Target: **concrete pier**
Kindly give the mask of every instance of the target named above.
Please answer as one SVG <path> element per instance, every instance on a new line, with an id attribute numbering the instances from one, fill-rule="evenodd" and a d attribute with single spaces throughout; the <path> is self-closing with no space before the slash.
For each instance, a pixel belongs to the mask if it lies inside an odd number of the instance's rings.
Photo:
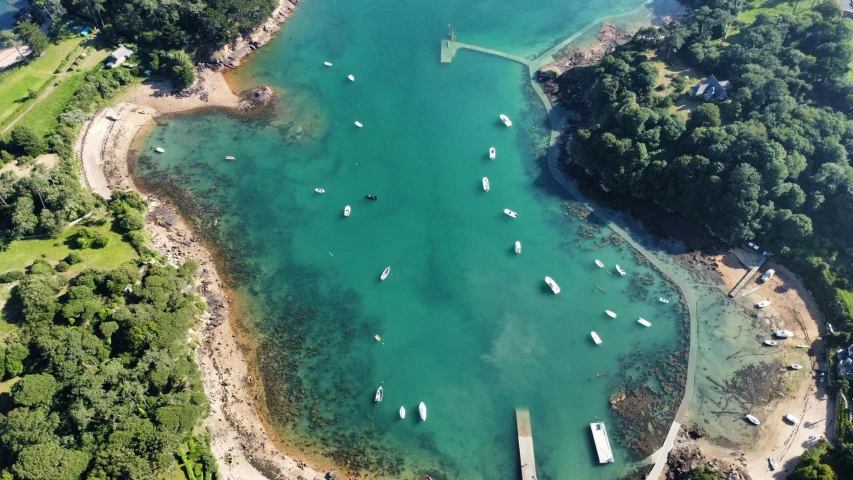
<path id="1" fill-rule="evenodd" d="M 758 260 L 755 265 L 751 267 L 747 273 L 744 276 L 731 291 L 729 294 L 730 297 L 734 298 L 741 289 L 751 281 L 754 277 L 756 273 L 758 273 L 768 257 L 766 256 L 761 256 Z"/>
<path id="2" fill-rule="evenodd" d="M 528 409 L 516 409 L 516 417 L 517 423 L 518 439 L 522 479 L 529 480 L 537 478 L 536 473 L 532 435 L 530 420 L 530 415 Z"/>
<path id="3" fill-rule="evenodd" d="M 591 430 L 596 447 L 599 462 L 601 464 L 614 462 L 613 456 L 605 426 L 603 422 L 590 423 Z"/>

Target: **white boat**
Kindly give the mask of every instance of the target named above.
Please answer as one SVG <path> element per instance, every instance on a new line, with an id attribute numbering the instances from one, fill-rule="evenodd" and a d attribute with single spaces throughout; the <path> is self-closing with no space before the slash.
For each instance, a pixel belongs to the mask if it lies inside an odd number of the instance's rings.
<path id="1" fill-rule="evenodd" d="M 489 193 L 490 187 L 489 181 L 487 177 L 483 177 L 482 180 L 483 190 Z"/>
<path id="2" fill-rule="evenodd" d="M 375 402 L 380 403 L 378 402 L 382 402 L 384 395 L 383 387 L 380 386 L 377 391 L 375 395 Z"/>
<path id="3" fill-rule="evenodd" d="M 515 252 L 517 255 L 522 253 L 522 246 L 520 241 L 516 241 L 515 244 Z"/>
<path id="4" fill-rule="evenodd" d="M 357 121 L 356 122 L 355 120 L 354 125 L 360 128 L 364 126 L 363 125 L 361 122 Z"/>
<path id="5" fill-rule="evenodd" d="M 326 61 L 325 63 L 324 61 L 324 65 L 328 67 L 331 67 L 333 64 L 330 62 Z"/>
<path id="6" fill-rule="evenodd" d="M 764 300 L 766 301 L 762 301 L 756 304 L 756 308 L 758 308 L 760 309 L 765 307 L 771 304 L 772 303 L 768 300 Z"/>
<path id="7" fill-rule="evenodd" d="M 777 344 L 777 342 L 770 340 L 765 340 L 763 343 L 768 346 L 776 346 Z"/>
<path id="8" fill-rule="evenodd" d="M 157 147 L 156 146 L 155 151 L 159 153 L 163 153 L 166 151 L 161 147 Z"/>
<path id="9" fill-rule="evenodd" d="M 346 217 L 350 216 L 351 210 L 351 206 L 349 205 L 347 205 L 344 210 L 344 216 Z"/>
<path id="10" fill-rule="evenodd" d="M 418 410 L 419 410 L 419 414 L 422 421 L 426 421 L 427 417 L 427 410 L 426 405 L 422 402 L 420 402 Z"/>
<path id="11" fill-rule="evenodd" d="M 609 310 L 605 310 L 605 312 L 608 316 L 612 318 L 616 318 L 617 316 L 618 315 L 614 312 Z"/>
<path id="12" fill-rule="evenodd" d="M 560 288 L 552 278 L 546 275 L 545 280 L 546 284 L 550 287 L 554 294 L 559 294 L 561 290 L 560 289 Z"/>
<path id="13" fill-rule="evenodd" d="M 401 406 L 399 410 L 399 415 L 401 419 L 405 419 L 406 413 L 405 407 L 403 406 Z"/>
<path id="14" fill-rule="evenodd" d="M 500 114 L 500 116 L 499 116 L 501 120 L 507 127 L 511 127 L 512 125 L 512 123 L 508 116 L 507 116 L 504 114 Z"/>
<path id="15" fill-rule="evenodd" d="M 775 470 L 777 467 L 777 460 L 773 457 L 771 457 L 767 460 L 769 460 L 770 468 L 771 470 Z"/>
<path id="16" fill-rule="evenodd" d="M 599 268 L 604 268 L 604 263 L 597 259 L 596 258 L 595 263 Z"/>
<path id="17" fill-rule="evenodd" d="M 383 272 L 380 277 L 380 280 L 385 280 L 388 276 L 390 273 L 390 266 L 387 266 Z"/>
<path id="18" fill-rule="evenodd" d="M 769 269 L 762 275 L 761 280 L 762 282 L 766 282 L 773 277 L 775 273 L 775 269 Z"/>
<path id="19" fill-rule="evenodd" d="M 349 80 L 354 82 L 355 79 L 353 75 L 351 74 L 346 77 L 349 79 Z"/>
<path id="20" fill-rule="evenodd" d="M 232 161 L 237 159 L 233 156 L 226 156 L 225 158 L 226 160 L 230 160 Z"/>
<path id="21" fill-rule="evenodd" d="M 112 121 L 116 121 L 119 120 L 120 117 L 114 113 L 110 113 L 106 115 L 106 118 Z"/>
<path id="22" fill-rule="evenodd" d="M 803 368 L 803 366 L 799 364 L 791 364 L 790 367 L 793 370 L 799 370 Z"/>
<path id="23" fill-rule="evenodd" d="M 751 415 L 746 415 L 746 417 L 745 418 L 750 422 L 755 425 L 760 425 L 761 422 L 755 417 Z"/>
<path id="24" fill-rule="evenodd" d="M 325 190 L 322 188 L 315 188 L 314 191 L 318 193 L 325 193 Z"/>
<path id="25" fill-rule="evenodd" d="M 793 424 L 795 424 L 799 423 L 799 419 L 796 417 L 790 414 L 786 414 L 784 417 L 784 419 Z"/>
<path id="26" fill-rule="evenodd" d="M 805 349 L 811 348 L 808 346 L 810 345 L 801 344 L 799 345 L 797 345 L 796 348 Z"/>
<path id="27" fill-rule="evenodd" d="M 598 334 L 594 331 L 592 331 L 591 334 L 591 336 L 596 345 L 600 345 L 603 343 L 601 339 Z"/>
<path id="28" fill-rule="evenodd" d="M 492 161 L 493 160 L 496 158 L 496 149 L 493 147 L 492 146 L 489 150 L 489 157 Z"/>
<path id="29" fill-rule="evenodd" d="M 640 317 L 637 322 L 646 327 L 650 327 L 651 325 L 652 324 L 648 321 Z"/>
<path id="30" fill-rule="evenodd" d="M 512 217 L 513 218 L 517 218 L 518 214 L 515 212 L 509 209 L 504 209 L 504 213 L 507 215 Z"/>
<path id="31" fill-rule="evenodd" d="M 627 275 L 623 268 L 617 264 L 616 263 L 615 267 L 618 273 L 623 277 Z"/>
<path id="32" fill-rule="evenodd" d="M 670 303 L 668 299 L 667 299 L 660 297 L 659 300 L 662 303 L 666 304 Z"/>
<path id="33" fill-rule="evenodd" d="M 777 337 L 782 338 L 789 338 L 794 336 L 794 333 L 790 331 L 786 330 L 776 330 L 774 333 Z"/>

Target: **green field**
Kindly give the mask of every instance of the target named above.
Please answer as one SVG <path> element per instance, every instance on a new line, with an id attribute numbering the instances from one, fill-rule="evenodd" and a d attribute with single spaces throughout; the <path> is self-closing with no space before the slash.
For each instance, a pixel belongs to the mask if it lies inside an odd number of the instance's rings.
<path id="1" fill-rule="evenodd" d="M 754 23 L 758 15 L 763 13 L 768 14 L 793 13 L 794 1 L 788 0 L 755 0 L 752 4 L 752 8 L 746 9 L 738 15 L 737 20 L 749 24 Z M 802 13 L 811 6 L 810 0 L 801 0 L 797 6 L 797 12 Z"/>

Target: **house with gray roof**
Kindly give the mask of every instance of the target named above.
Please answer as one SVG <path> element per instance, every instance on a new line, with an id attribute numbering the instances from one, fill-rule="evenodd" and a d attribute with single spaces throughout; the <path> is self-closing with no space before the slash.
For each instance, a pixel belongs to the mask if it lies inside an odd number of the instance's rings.
<path id="1" fill-rule="evenodd" d="M 703 82 L 690 88 L 689 93 L 690 97 L 697 97 L 707 102 L 717 103 L 728 99 L 728 92 L 731 91 L 732 87 L 729 81 L 718 81 L 713 74 Z"/>
<path id="2" fill-rule="evenodd" d="M 118 49 L 115 50 L 110 56 L 106 65 L 107 68 L 114 68 L 122 63 L 133 54 L 133 51 L 127 48 L 120 44 Z"/>

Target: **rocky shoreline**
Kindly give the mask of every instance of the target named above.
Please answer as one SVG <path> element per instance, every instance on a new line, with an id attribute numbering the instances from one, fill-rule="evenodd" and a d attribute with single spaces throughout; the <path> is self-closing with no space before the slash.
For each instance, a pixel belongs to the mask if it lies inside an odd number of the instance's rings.
<path id="1" fill-rule="evenodd" d="M 265 23 L 252 31 L 220 49 L 212 54 L 208 66 L 215 69 L 224 67 L 231 68 L 237 68 L 249 54 L 267 43 L 281 30 L 284 23 L 296 9 L 299 0 L 279 0 L 279 4 Z"/>

